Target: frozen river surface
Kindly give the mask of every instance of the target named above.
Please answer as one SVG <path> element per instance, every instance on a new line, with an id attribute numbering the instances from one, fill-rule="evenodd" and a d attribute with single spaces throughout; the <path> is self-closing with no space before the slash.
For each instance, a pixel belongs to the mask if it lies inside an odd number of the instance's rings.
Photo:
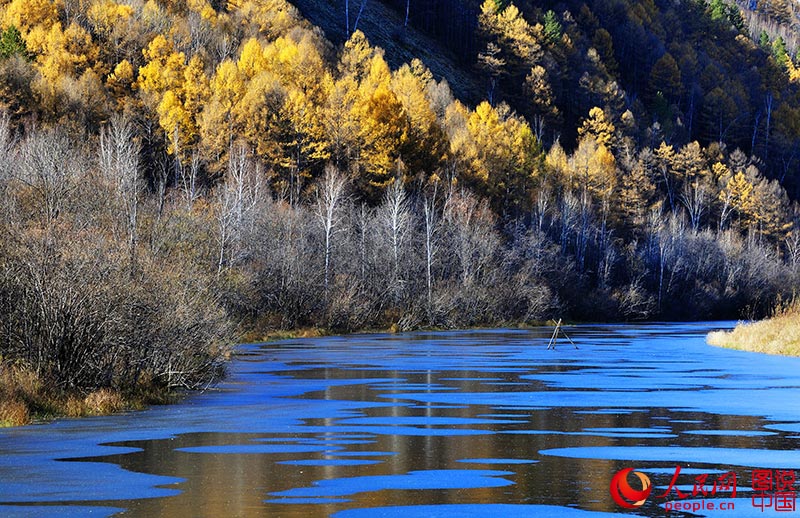
<path id="1" fill-rule="evenodd" d="M 330 337 L 241 346 L 227 381 L 219 387 L 176 404 L 133 413 L 0 430 L 0 516 L 241 516 L 367 518 L 551 517 L 665 516 L 665 506 L 677 503 L 696 506 L 693 516 L 789 516 L 779 508 L 777 491 L 800 487 L 788 478 L 800 464 L 800 360 L 712 348 L 704 343 L 705 333 L 728 324 L 691 323 L 566 327 L 579 349 L 561 341 L 555 351 L 546 349 L 550 330 L 495 330 Z M 642 506 L 632 510 L 621 508 L 612 498 L 608 487 L 616 471 L 630 467 L 647 476 L 655 488 Z M 711 485 L 724 474 L 735 475 L 737 490 L 710 494 Z M 774 476 L 772 490 L 752 489 L 753 469 Z"/>

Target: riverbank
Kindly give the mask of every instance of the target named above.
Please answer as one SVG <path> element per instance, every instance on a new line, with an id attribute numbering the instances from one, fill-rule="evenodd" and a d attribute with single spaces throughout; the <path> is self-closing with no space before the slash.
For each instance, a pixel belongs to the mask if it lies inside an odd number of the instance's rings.
<path id="1" fill-rule="evenodd" d="M 732 331 L 717 331 L 709 333 L 706 340 L 710 345 L 746 351 L 788 356 L 800 356 L 800 304 L 793 303 L 784 308 L 777 310 L 771 318 L 759 321 L 746 323 L 739 323 Z"/>
<path id="2" fill-rule="evenodd" d="M 150 405 L 175 402 L 180 397 L 175 391 L 162 388 L 155 385 L 142 385 L 130 390 L 119 390 L 111 388 L 102 388 L 91 390 L 76 388 L 72 390 L 58 389 L 31 370 L 6 362 L 0 362 L 0 428 L 26 425 L 38 421 L 46 421 L 61 417 L 76 417 L 111 414 L 131 410 L 138 410 Z"/>
<path id="3" fill-rule="evenodd" d="M 0 358 L 0 428 L 26 425 L 35 422 L 47 421 L 61 417 L 76 417 L 106 415 L 133 410 L 139 410 L 151 405 L 176 403 L 186 391 L 179 392 L 154 384 L 142 385 L 130 390 L 119 390 L 104 388 L 92 390 L 78 387 L 72 390 L 57 390 L 33 371 Z M 272 342 L 289 339 L 314 338 L 336 334 L 334 330 L 318 327 L 310 327 L 286 330 L 267 330 L 253 324 L 250 330 L 241 334 L 237 342 L 242 343 Z M 396 324 L 386 328 L 370 328 L 357 331 L 351 334 L 384 333 L 395 333 L 399 331 Z M 556 325 L 552 320 L 529 325 L 517 324 L 517 328 L 530 328 L 542 325 Z"/>
<path id="4" fill-rule="evenodd" d="M 76 417 L 106 415 L 141 409 L 151 405 L 176 403 L 186 393 L 155 384 L 142 383 L 134 389 L 120 390 L 109 388 L 89 389 L 78 387 L 71 390 L 54 389 L 50 383 L 29 369 L 0 358 L 0 428 L 26 425 L 35 422 L 47 421 L 61 417 Z M 330 330 L 315 327 L 290 330 L 259 330 L 255 328 L 243 334 L 237 341 L 243 343 L 270 342 L 295 338 L 313 338 L 331 334 Z M 393 331 L 384 329 L 371 332 Z"/>
<path id="5" fill-rule="evenodd" d="M 107 388 L 93 390 L 77 388 L 70 391 L 51 389 L 52 385 L 38 376 L 33 371 L 0 359 L 0 427 L 20 426 L 39 421 L 46 421 L 61 417 L 75 417 L 105 415 L 144 408 L 151 405 L 175 403 L 185 391 L 180 392 L 157 385 L 142 385 L 131 390 L 123 391 Z M 709 333 L 707 340 L 709 344 L 722 347 L 774 354 L 800 356 L 800 311 L 794 309 L 783 309 L 780 314 L 767 320 L 739 325 L 732 331 L 718 331 Z M 257 325 L 239 336 L 237 342 L 246 343 L 271 342 L 289 339 L 322 337 L 337 333 L 333 330 L 317 327 L 300 328 L 292 330 L 272 330 L 260 329 Z M 388 328 L 360 330 L 352 334 L 398 332 L 397 325 Z M 554 321 L 543 321 L 532 324 L 519 324 L 513 327 L 528 329 L 539 326 L 554 326 Z"/>

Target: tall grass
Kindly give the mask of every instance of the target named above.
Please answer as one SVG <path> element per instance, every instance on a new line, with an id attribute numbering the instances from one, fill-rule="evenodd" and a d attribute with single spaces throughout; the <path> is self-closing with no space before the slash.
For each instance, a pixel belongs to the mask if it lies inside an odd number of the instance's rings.
<path id="1" fill-rule="evenodd" d="M 47 419 L 57 416 L 79 417 L 90 415 L 106 415 L 130 409 L 139 409 L 148 404 L 171 402 L 171 396 L 162 389 L 149 385 L 121 390 L 105 387 L 94 390 L 64 390 L 50 382 L 42 381 L 49 378 L 37 374 L 34 370 L 0 358 L 0 428 L 26 425 L 37 419 Z"/>
<path id="2" fill-rule="evenodd" d="M 731 331 L 719 331 L 708 333 L 707 342 L 712 345 L 741 350 L 771 354 L 791 356 L 800 356 L 800 299 L 793 297 L 791 299 L 779 300 L 772 312 L 771 316 L 765 320 L 747 323 L 740 323 Z"/>
<path id="3" fill-rule="evenodd" d="M 29 423 L 31 419 L 31 411 L 29 407 L 29 402 L 36 399 L 41 390 L 41 384 L 36 376 L 32 372 L 18 367 L 0 357 L 0 427 L 17 426 Z"/>

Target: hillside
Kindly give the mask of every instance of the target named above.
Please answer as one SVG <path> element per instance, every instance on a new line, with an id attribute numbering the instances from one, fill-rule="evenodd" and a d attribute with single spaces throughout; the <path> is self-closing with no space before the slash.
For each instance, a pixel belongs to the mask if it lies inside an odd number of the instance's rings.
<path id="1" fill-rule="evenodd" d="M 507 102 L 530 121 L 539 120 L 542 130 L 537 132 L 547 146 L 557 139 L 570 151 L 577 142 L 577 129 L 591 107 L 600 106 L 615 124 L 620 122 L 624 114 L 636 146 L 657 144 L 662 140 L 678 146 L 697 140 L 702 144 L 723 143 L 763 162 L 766 176 L 779 179 L 794 199 L 800 194 L 797 127 L 800 74 L 795 66 L 797 17 L 790 5 L 776 1 L 742 5 L 716 0 L 709 3 L 699 0 L 676 3 L 612 1 L 590 2 L 489 2 L 483 6 L 511 6 L 494 26 L 475 0 L 449 0 L 410 8 L 408 39 L 400 38 L 406 2 L 399 0 L 375 0 L 365 4 L 364 17 L 377 25 L 374 42 L 387 49 L 387 60 L 424 56 L 423 62 L 437 62 L 431 54 L 453 56 L 463 72 L 462 78 L 449 74 L 451 86 L 464 101 L 474 102 L 469 93 L 476 91 Z M 344 2 L 331 3 L 302 0 L 297 4 L 336 41 L 343 40 Z M 439 42 L 433 47 L 427 39 L 420 52 L 414 27 Z M 467 94 L 458 89 L 464 75 L 472 76 Z M 527 78 L 535 67 L 541 67 L 536 77 Z M 529 93 L 534 84 L 539 96 Z M 489 60 L 488 47 L 494 53 Z"/>
<path id="2" fill-rule="evenodd" d="M 475 76 L 468 62 L 460 62 L 455 54 L 435 39 L 418 30 L 413 26 L 404 26 L 404 17 L 378 0 L 374 0 L 366 4 L 359 20 L 358 29 L 362 31 L 373 45 L 384 49 L 387 63 L 393 68 L 398 68 L 405 63 L 409 63 L 415 58 L 424 62 L 436 79 L 446 79 L 457 98 L 474 105 L 485 97 L 485 88 Z M 296 0 L 292 2 L 307 20 L 324 30 L 326 37 L 336 45 L 341 45 L 348 37 L 345 26 L 345 3 L 341 1 L 332 2 L 312 0 Z M 356 20 L 360 3 L 353 1 L 350 16 L 352 25 Z"/>

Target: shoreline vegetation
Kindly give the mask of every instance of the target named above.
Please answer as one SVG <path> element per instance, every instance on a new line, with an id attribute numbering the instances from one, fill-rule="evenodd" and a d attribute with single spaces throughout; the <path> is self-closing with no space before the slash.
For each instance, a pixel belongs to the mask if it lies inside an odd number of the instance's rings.
<path id="1" fill-rule="evenodd" d="M 20 426 L 41 422 L 45 422 L 61 417 L 77 417 L 107 415 L 128 411 L 140 410 L 152 405 L 170 404 L 180 400 L 188 392 L 167 388 L 162 386 L 142 384 L 137 387 L 127 387 L 121 390 L 107 387 L 91 390 L 78 388 L 64 389 L 49 387 L 45 380 L 33 370 L 5 360 L 0 356 L 0 428 Z M 327 330 L 316 328 L 305 328 L 301 329 L 262 332 L 252 331 L 242 334 L 241 343 L 269 342 L 295 338 L 307 338 L 324 336 L 328 334 Z"/>
<path id="2" fill-rule="evenodd" d="M 786 304 L 779 303 L 769 318 L 763 320 L 751 322 L 740 322 L 732 331 L 717 331 L 709 333 L 707 337 L 707 343 L 714 346 L 746 351 L 787 356 L 800 356 L 800 302 L 794 299 Z"/>
<path id="3" fill-rule="evenodd" d="M 131 388 L 120 390 L 107 387 L 91 390 L 76 388 L 69 390 L 49 388 L 44 380 L 31 369 L 17 365 L 0 357 L 0 428 L 20 426 L 49 421 L 62 417 L 76 417 L 109 415 L 122 412 L 140 410 L 152 405 L 171 404 L 183 398 L 189 391 L 178 391 L 154 385 Z M 251 330 L 241 335 L 239 343 L 266 343 L 298 338 L 314 338 L 332 335 L 332 330 L 314 327 L 289 330 L 275 330 L 267 331 Z M 359 330 L 354 333 L 395 333 L 400 330 L 394 325 L 387 328 L 375 328 Z M 542 322 L 523 326 L 549 325 L 554 324 Z"/>
<path id="4" fill-rule="evenodd" d="M 107 387 L 91 390 L 76 388 L 66 390 L 50 387 L 42 377 L 29 368 L 21 366 L 0 357 L 0 428 L 19 426 L 41 422 L 45 422 L 61 417 L 76 417 L 108 415 L 126 411 L 141 410 L 148 406 L 173 403 L 181 399 L 188 391 L 178 391 L 161 386 L 142 384 L 137 387 L 128 387 L 121 390 Z M 328 330 L 317 328 L 300 328 L 293 330 L 259 331 L 255 330 L 243 333 L 239 341 L 243 343 L 269 342 L 295 338 L 308 338 L 325 336 L 329 334 Z"/>
<path id="5" fill-rule="evenodd" d="M 488 0 L 470 7 L 463 71 L 489 87 L 487 99 L 470 106 L 417 56 L 397 66 L 347 19 L 344 43 L 335 45 L 286 0 L 93 0 L 79 3 L 44 0 L 4 0 L 0 4 L 0 422 L 21 423 L 35 416 L 97 414 L 168 400 L 179 391 L 205 389 L 221 379 L 238 336 L 262 338 L 277 329 L 305 329 L 306 336 L 374 329 L 406 330 L 530 325 L 552 318 L 613 321 L 736 318 L 746 307 L 758 316 L 800 284 L 800 186 L 796 172 L 800 134 L 800 75 L 781 40 L 766 33 L 759 43 L 746 33 L 738 10 L 716 1 L 707 13 L 704 3 L 623 6 L 608 13 L 602 2 L 553 11 Z M 442 3 L 445 12 L 468 3 Z"/>

